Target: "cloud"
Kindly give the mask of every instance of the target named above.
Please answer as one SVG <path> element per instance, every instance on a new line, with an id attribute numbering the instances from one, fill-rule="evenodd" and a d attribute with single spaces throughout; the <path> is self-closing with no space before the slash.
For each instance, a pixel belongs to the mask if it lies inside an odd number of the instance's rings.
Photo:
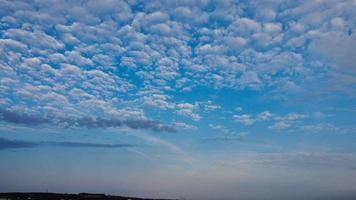
<path id="1" fill-rule="evenodd" d="M 157 145 L 164 147 L 171 152 L 176 154 L 177 155 L 185 162 L 189 164 L 191 164 L 194 160 L 194 158 L 186 152 L 179 146 L 173 143 L 150 134 L 142 133 L 138 133 L 132 132 L 128 134 L 130 134 L 135 136 L 143 140 L 152 144 Z"/>
<path id="2" fill-rule="evenodd" d="M 18 112 L 0 109 L 0 120 L 7 122 L 18 124 L 33 125 L 43 125 L 56 124 L 60 126 L 68 128 L 73 127 L 98 128 L 122 127 L 125 126 L 134 129 L 144 129 L 153 131 L 157 131 L 176 132 L 175 128 L 172 126 L 166 125 L 156 120 L 144 119 L 116 119 L 94 118 L 90 117 L 74 118 L 54 118 L 49 116 L 47 117 L 42 117 L 34 115 L 30 115 L 23 113 L 18 113 Z"/>
<path id="3" fill-rule="evenodd" d="M 269 119 L 274 115 L 270 112 L 268 111 L 264 111 L 262 112 L 257 115 L 257 119 L 261 121 L 264 121 Z"/>
<path id="4" fill-rule="evenodd" d="M 234 134 L 234 132 L 226 127 L 222 125 L 210 124 L 209 125 L 209 126 L 211 129 L 216 130 L 222 133 L 227 134 Z"/>
<path id="5" fill-rule="evenodd" d="M 64 44 L 60 42 L 59 42 L 54 38 L 53 37 L 46 34 L 44 32 L 35 30 L 36 31 L 29 31 L 18 29 L 10 29 L 6 31 L 5 36 L 7 38 L 24 43 L 36 48 L 43 49 L 47 49 L 52 51 L 57 50 L 64 48 Z"/>
<path id="6" fill-rule="evenodd" d="M 283 121 L 279 121 L 274 124 L 267 127 L 269 128 L 274 129 L 285 129 L 291 127 L 291 123 L 289 122 Z"/>
<path id="7" fill-rule="evenodd" d="M 255 119 L 251 118 L 253 117 L 247 114 L 243 114 L 241 115 L 234 115 L 233 117 L 235 121 L 241 123 L 245 125 L 252 125 L 255 121 Z"/>
<path id="8" fill-rule="evenodd" d="M 274 117 L 275 123 L 272 125 L 268 126 L 268 128 L 273 129 L 278 129 L 278 130 L 290 128 L 296 124 L 309 117 L 308 115 L 296 113 L 288 113 L 287 115 L 283 116 L 276 116 Z"/>
<path id="9" fill-rule="evenodd" d="M 153 94 L 149 96 L 147 95 L 146 95 L 143 97 L 144 105 L 152 107 L 154 107 L 162 109 L 166 109 L 173 108 L 174 106 L 173 104 L 168 102 L 169 97 L 167 95 L 161 94 Z"/>
<path id="10" fill-rule="evenodd" d="M 270 111 L 264 111 L 254 116 L 253 116 L 249 114 L 233 115 L 234 121 L 241 123 L 245 125 L 251 125 L 255 123 L 255 122 L 262 121 L 270 120 L 273 115 Z M 238 112 L 242 111 L 242 109 L 241 107 L 238 107 L 234 110 Z"/>
<path id="11" fill-rule="evenodd" d="M 35 125 L 47 124 L 51 122 L 51 120 L 50 119 L 42 118 L 38 116 L 28 115 L 24 113 L 20 113 L 7 110 L 3 109 L 0 109 L 0 120 L 7 122 L 18 124 Z"/>
<path id="12" fill-rule="evenodd" d="M 25 148 L 29 148 L 36 147 L 38 144 L 32 142 L 28 142 L 16 140 L 11 140 L 4 138 L 0 137 L 0 150 L 7 149 Z"/>
<path id="13" fill-rule="evenodd" d="M 356 73 L 356 68 L 354 63 L 356 62 L 356 53 L 353 51 L 349 51 L 349 49 L 356 45 L 356 33 L 349 34 L 344 32 L 329 32 L 327 33 L 318 33 L 319 37 L 312 42 L 309 47 L 309 50 L 313 55 L 318 56 L 323 58 L 323 60 L 329 61 L 331 65 L 337 68 L 339 72 L 350 72 L 354 74 Z M 343 19 L 337 18 L 330 21 L 335 23 Z M 341 24 L 342 22 L 337 23 Z"/>
<path id="14" fill-rule="evenodd" d="M 329 166 L 336 166 L 344 168 L 349 168 L 352 164 L 356 162 L 355 154 L 349 153 L 341 153 L 319 152 L 306 152 L 300 151 L 298 152 L 284 152 L 266 153 L 262 153 L 246 152 L 240 159 L 234 160 L 225 160 L 220 163 L 224 165 L 227 164 L 233 166 L 249 163 L 254 164 L 261 164 L 264 166 L 287 166 L 292 167 L 301 166 L 305 167 L 322 166 L 328 165 Z"/>
<path id="15" fill-rule="evenodd" d="M 115 119 L 93 118 L 87 117 L 86 118 L 74 119 L 65 119 L 61 121 L 65 123 L 65 126 L 73 127 L 80 126 L 78 127 L 96 128 L 100 128 L 119 127 L 126 126 L 133 129 L 145 129 L 147 130 L 158 131 L 175 132 L 175 128 L 172 126 L 167 125 L 163 124 L 160 122 L 155 120 L 145 119 L 129 119 L 125 120 Z"/>
<path id="16" fill-rule="evenodd" d="M 239 106 L 235 108 L 234 111 L 239 112 L 240 112 L 244 109 L 243 108 Z"/>
<path id="17" fill-rule="evenodd" d="M 257 122 L 266 122 L 271 124 L 267 126 L 270 129 L 275 129 L 279 130 L 291 128 L 297 128 L 302 123 L 309 117 L 309 115 L 292 112 L 293 113 L 288 113 L 284 115 L 279 114 L 270 112 L 271 111 L 264 111 L 254 115 L 248 114 L 238 114 L 233 115 L 233 117 L 234 121 L 242 124 L 246 126 L 249 126 Z M 241 108 L 236 111 L 240 112 Z"/>
<path id="18" fill-rule="evenodd" d="M 279 116 L 275 117 L 276 120 L 289 121 L 294 121 L 304 119 L 308 117 L 308 115 L 296 113 L 288 113 L 287 115 L 283 116 Z"/>
<path id="19" fill-rule="evenodd" d="M 115 119 L 123 113 L 128 113 L 123 108 L 141 109 L 140 114 L 148 118 L 146 110 L 156 109 L 165 111 L 167 115 L 182 115 L 197 121 L 204 117 L 203 111 L 208 112 L 219 109 L 220 105 L 207 105 L 200 111 L 198 107 L 191 108 L 184 104 L 192 104 L 186 99 L 181 99 L 174 91 L 186 93 L 202 87 L 214 90 L 227 89 L 232 91 L 241 90 L 256 90 L 264 93 L 272 91 L 268 98 L 283 96 L 282 100 L 290 99 L 289 95 L 308 90 L 311 83 L 335 86 L 324 93 L 333 94 L 337 92 L 353 94 L 354 52 L 346 51 L 355 45 L 354 22 L 355 4 L 351 1 L 319 1 L 297 2 L 270 1 L 263 3 L 256 1 L 188 1 L 178 2 L 152 1 L 116 1 L 106 0 L 100 3 L 93 1 L 76 2 L 46 1 L 24 2 L 2 1 L 0 51 L 0 75 L 3 80 L 12 80 L 11 84 L 7 81 L 1 82 L 0 99 L 6 99 L 7 108 L 21 107 L 31 111 L 34 116 L 59 115 L 63 118 L 74 118 L 79 119 L 84 116 L 92 116 L 96 118 Z M 243 116 L 236 116 L 237 120 L 247 124 L 253 124 L 256 120 Z M 129 119 L 122 119 L 123 122 L 104 122 L 113 125 L 128 123 Z M 146 91 L 160 91 L 149 95 L 138 95 Z M 322 79 L 336 80 L 329 84 L 323 84 Z M 312 92 L 319 90 L 321 86 L 317 86 Z M 142 124 L 153 124 L 147 121 Z M 133 127 L 141 127 L 137 125 L 129 125 Z"/>
<path id="20" fill-rule="evenodd" d="M 213 132 L 217 132 L 218 133 L 208 138 L 204 138 L 207 140 L 218 141 L 229 141 L 240 140 L 244 140 L 246 137 L 248 133 L 244 132 L 237 132 L 233 130 L 222 125 L 210 124 L 209 123 L 209 127 L 215 131 Z"/>
<path id="21" fill-rule="evenodd" d="M 210 112 L 221 109 L 221 106 L 212 102 L 213 101 L 209 100 L 205 103 L 202 104 L 204 105 L 202 105 L 205 112 Z"/>
<path id="22" fill-rule="evenodd" d="M 195 113 L 195 110 L 198 109 L 197 106 L 189 103 L 180 103 L 176 105 L 177 110 L 176 111 L 177 114 L 189 117 L 193 120 L 195 121 L 199 121 L 201 118 L 201 116 L 199 114 Z"/>
<path id="23" fill-rule="evenodd" d="M 197 127 L 193 125 L 182 122 L 175 122 L 174 125 L 176 128 L 180 128 L 190 130 L 198 130 L 198 127 Z"/>
<path id="24" fill-rule="evenodd" d="M 135 145 L 129 144 L 107 144 L 91 143 L 73 142 L 42 142 L 39 144 L 53 146 L 58 146 L 72 148 L 116 148 L 131 147 L 135 147 Z"/>
<path id="25" fill-rule="evenodd" d="M 239 83 L 243 89 L 246 86 L 253 88 L 258 88 L 261 82 L 258 76 L 259 75 L 252 71 L 248 71 L 248 72 L 243 73 L 239 80 Z"/>
<path id="26" fill-rule="evenodd" d="M 95 143 L 75 142 L 51 142 L 47 141 L 37 142 L 33 142 L 17 140 L 12 140 L 5 138 L 0 137 L 0 150 L 8 149 L 27 148 L 46 146 L 54 147 L 55 146 L 73 148 L 114 148 L 133 147 L 137 145 L 129 144 L 105 144 Z"/>
<path id="27" fill-rule="evenodd" d="M 239 133 L 241 134 L 231 135 L 227 135 L 225 134 L 221 135 L 217 135 L 205 138 L 204 139 L 204 140 L 211 141 L 242 141 L 246 139 L 246 134 L 244 133 Z"/>
<path id="28" fill-rule="evenodd" d="M 329 133 L 346 134 L 354 134 L 356 131 L 356 129 L 352 127 L 342 127 L 334 125 L 330 123 L 323 123 L 319 122 L 321 123 L 309 124 L 303 124 L 296 127 L 298 129 L 305 132 L 312 133 Z"/>

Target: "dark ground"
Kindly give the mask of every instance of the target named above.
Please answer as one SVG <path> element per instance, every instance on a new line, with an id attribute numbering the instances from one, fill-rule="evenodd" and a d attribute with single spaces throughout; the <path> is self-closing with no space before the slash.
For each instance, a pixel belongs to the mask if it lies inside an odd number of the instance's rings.
<path id="1" fill-rule="evenodd" d="M 130 200 L 155 200 L 153 199 L 138 198 L 130 197 L 114 196 L 102 194 L 88 194 L 84 193 L 78 194 L 69 194 L 47 193 L 0 193 L 0 200 Z"/>

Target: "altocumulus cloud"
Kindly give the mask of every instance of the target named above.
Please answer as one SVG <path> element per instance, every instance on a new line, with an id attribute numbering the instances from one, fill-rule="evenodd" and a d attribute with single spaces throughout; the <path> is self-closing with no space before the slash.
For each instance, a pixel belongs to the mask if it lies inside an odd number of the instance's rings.
<path id="1" fill-rule="evenodd" d="M 308 1 L 304 2 L 288 0 L 248 1 L 117 1 L 106 0 L 100 1 L 11 1 L 1 0 L 0 21 L 0 104 L 3 120 L 14 123 L 37 124 L 52 124 L 54 119 L 69 126 L 79 126 L 97 128 L 127 126 L 134 129 L 147 129 L 157 131 L 173 131 L 173 128 L 151 119 L 148 110 L 155 109 L 173 117 L 164 119 L 168 121 L 180 117 L 193 123 L 204 119 L 204 110 L 194 100 L 178 99 L 179 93 L 192 92 L 197 88 L 262 91 L 271 96 L 282 97 L 297 93 L 306 88 L 305 92 L 319 90 L 317 85 L 314 90 L 307 90 L 314 84 L 322 83 L 326 80 L 331 81 L 332 88 L 324 88 L 327 93 L 340 92 L 348 96 L 355 94 L 354 84 L 355 80 L 355 53 L 349 50 L 355 43 L 355 16 L 356 4 L 352 1 Z M 32 115 L 31 120 L 24 115 L 9 113 L 4 108 L 11 110 L 23 110 Z M 236 116 L 235 120 L 248 124 L 254 123 L 250 116 Z M 216 105 L 222 109 L 225 105 Z"/>

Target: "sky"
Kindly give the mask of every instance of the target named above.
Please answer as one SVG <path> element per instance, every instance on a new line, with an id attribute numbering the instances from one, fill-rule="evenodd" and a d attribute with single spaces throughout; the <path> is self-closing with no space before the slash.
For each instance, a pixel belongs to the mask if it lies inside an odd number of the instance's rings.
<path id="1" fill-rule="evenodd" d="M 356 0 L 195 0 L 148 0 L 33 0 L 21 1 L 0 0 L 0 192 L 16 191 L 77 193 L 89 192 L 147 197 L 197 199 L 356 199 Z"/>

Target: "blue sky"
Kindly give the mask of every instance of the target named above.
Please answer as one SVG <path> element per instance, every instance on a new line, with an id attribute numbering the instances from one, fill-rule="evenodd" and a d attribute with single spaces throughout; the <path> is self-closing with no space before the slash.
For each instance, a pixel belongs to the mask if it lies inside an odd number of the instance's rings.
<path id="1" fill-rule="evenodd" d="M 328 197 L 338 199 L 356 197 L 356 50 L 356 0 L 326 1 L 299 1 L 291 0 L 241 1 L 186 0 L 180 1 L 101 0 L 65 1 L 14 1 L 0 0 L 0 191 L 36 191 L 71 192 L 95 192 L 138 196 L 198 199 L 315 199 Z"/>

